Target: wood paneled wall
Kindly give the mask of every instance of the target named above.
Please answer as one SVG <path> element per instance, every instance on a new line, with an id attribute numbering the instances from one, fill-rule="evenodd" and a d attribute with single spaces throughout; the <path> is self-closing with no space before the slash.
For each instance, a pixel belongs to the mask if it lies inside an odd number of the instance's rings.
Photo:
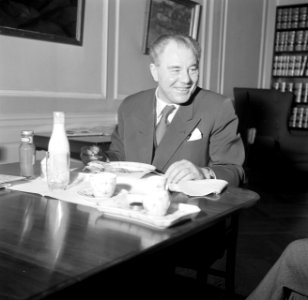
<path id="1" fill-rule="evenodd" d="M 60 110 L 66 113 L 68 127 L 105 125 L 110 126 L 116 124 L 116 111 L 123 98 L 132 93 L 156 86 L 149 73 L 149 56 L 142 54 L 142 47 L 146 14 L 146 0 L 88 0 L 86 3 L 83 46 L 78 46 L 0 35 L 0 163 L 17 161 L 20 133 L 21 129 L 33 129 L 37 132 L 51 130 L 53 111 Z M 260 87 L 266 83 L 261 81 L 267 71 L 264 65 L 264 49 L 272 45 L 266 43 L 266 26 L 272 16 L 268 16 L 269 0 L 196 0 L 202 5 L 199 40 L 203 49 L 201 64 L 200 85 L 229 96 L 233 95 L 233 86 L 243 86 Z"/>

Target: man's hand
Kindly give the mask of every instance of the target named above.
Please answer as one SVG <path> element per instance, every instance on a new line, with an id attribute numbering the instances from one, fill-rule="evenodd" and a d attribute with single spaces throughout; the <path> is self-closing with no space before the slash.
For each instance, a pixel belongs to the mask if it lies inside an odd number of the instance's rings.
<path id="1" fill-rule="evenodd" d="M 187 160 L 182 160 L 174 163 L 169 167 L 165 174 L 167 178 L 167 184 L 175 184 L 183 180 L 193 180 L 204 179 L 205 177 L 203 171 L 202 173 L 202 169 L 194 165 L 194 164 Z"/>

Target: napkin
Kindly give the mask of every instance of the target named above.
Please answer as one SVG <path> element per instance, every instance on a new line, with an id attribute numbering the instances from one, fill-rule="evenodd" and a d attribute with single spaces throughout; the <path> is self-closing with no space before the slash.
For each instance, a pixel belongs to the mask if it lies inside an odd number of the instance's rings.
<path id="1" fill-rule="evenodd" d="M 169 190 L 179 192 L 181 192 L 187 195 L 196 197 L 203 196 L 211 194 L 217 194 L 221 193 L 228 184 L 228 182 L 224 180 L 216 179 L 205 179 L 201 180 L 196 180 L 182 181 L 176 184 L 169 184 Z"/>

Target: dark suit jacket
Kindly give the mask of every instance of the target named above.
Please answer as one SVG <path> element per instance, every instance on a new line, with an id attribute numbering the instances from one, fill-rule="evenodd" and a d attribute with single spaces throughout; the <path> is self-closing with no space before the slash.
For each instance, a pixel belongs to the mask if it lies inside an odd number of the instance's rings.
<path id="1" fill-rule="evenodd" d="M 186 159 L 200 167 L 211 167 L 218 178 L 227 180 L 231 185 L 239 185 L 243 179 L 244 173 L 242 167 L 245 155 L 242 141 L 237 132 L 238 122 L 231 99 L 227 99 L 215 93 L 198 88 L 189 102 L 180 106 L 165 135 L 155 151 L 154 146 L 154 139 L 156 115 L 155 110 L 155 89 L 140 92 L 126 98 L 121 104 L 118 111 L 118 123 L 112 135 L 112 141 L 108 155 L 111 160 L 122 160 L 140 162 L 152 164 L 159 170 L 165 172 L 170 165 L 176 161 Z M 194 141 L 189 141 L 190 136 L 197 127 L 202 134 L 202 138 Z"/>

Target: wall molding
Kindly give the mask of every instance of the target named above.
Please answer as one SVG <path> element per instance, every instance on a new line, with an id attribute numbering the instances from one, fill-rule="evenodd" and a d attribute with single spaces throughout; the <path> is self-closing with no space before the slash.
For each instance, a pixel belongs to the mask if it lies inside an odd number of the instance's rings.
<path id="1" fill-rule="evenodd" d="M 219 45 L 219 53 L 218 57 L 219 57 L 218 63 L 219 62 L 217 83 L 218 89 L 218 93 L 223 94 L 224 94 L 224 82 L 225 64 L 226 58 L 225 60 L 226 50 L 226 37 L 227 33 L 228 15 L 228 0 L 224 0 L 222 1 L 221 2 L 221 10 L 222 14 L 220 26 Z"/>
<path id="2" fill-rule="evenodd" d="M 265 50 L 263 57 L 263 65 L 261 86 L 264 88 L 270 88 L 271 80 L 272 68 L 273 50 L 273 46 L 275 27 L 275 25 L 276 5 L 278 5 L 277 1 L 273 1 L 267 1 L 267 5 L 266 26 L 266 30 L 264 38 Z"/>
<path id="3" fill-rule="evenodd" d="M 268 22 L 269 8 L 266 0 L 263 0 L 262 22 L 261 35 L 261 40 L 260 38 L 261 43 L 260 48 L 259 65 L 258 70 L 258 87 L 262 88 L 266 88 L 266 70 L 265 66 L 266 62 L 266 57 L 267 41 L 266 36 L 268 29 Z"/>
<path id="4" fill-rule="evenodd" d="M 102 7 L 103 11 L 102 13 L 103 19 L 102 42 L 102 53 L 101 78 L 102 78 L 101 93 L 103 99 L 107 99 L 107 87 L 108 69 L 107 65 L 108 53 L 108 33 L 109 25 L 108 27 L 109 20 L 108 15 L 109 17 L 109 0 L 104 0 L 103 3 Z"/>
<path id="5" fill-rule="evenodd" d="M 21 98 L 24 100 L 28 97 L 37 98 L 57 98 L 74 99 L 101 100 L 106 99 L 106 96 L 104 92 L 98 93 L 83 93 L 61 92 L 39 91 L 16 90 L 15 90 L 0 90 L 0 96 L 6 97 L 10 97 Z"/>
<path id="6" fill-rule="evenodd" d="M 120 45 L 119 37 L 120 17 L 120 0 L 116 0 L 115 3 L 115 28 L 114 32 L 115 36 L 114 43 L 114 50 L 115 48 L 114 55 L 114 80 L 113 95 L 114 99 L 116 99 L 121 100 L 125 98 L 125 95 L 119 95 L 118 92 L 119 84 L 118 80 L 119 76 L 119 43 Z"/>
<path id="7" fill-rule="evenodd" d="M 26 97 L 37 98 L 50 98 L 73 99 L 80 100 L 78 99 L 95 100 L 107 100 L 107 71 L 108 43 L 108 24 L 109 20 L 108 18 L 109 0 L 104 0 L 102 6 L 102 14 L 103 18 L 102 29 L 102 46 L 101 44 L 102 52 L 101 67 L 100 71 L 102 80 L 101 79 L 101 84 L 97 93 L 89 92 L 77 92 L 55 91 L 50 91 L 28 90 L 0 90 L 0 97 L 14 97 L 17 99 L 26 99 Z"/>
<path id="8" fill-rule="evenodd" d="M 112 9 L 109 8 L 109 13 L 112 11 L 114 17 L 114 21 L 111 27 L 109 23 L 109 27 L 113 28 L 108 30 L 113 30 L 114 33 L 112 42 L 108 41 L 113 45 L 113 51 L 110 51 L 110 55 L 109 59 L 112 59 L 113 63 L 112 68 L 112 72 L 108 74 L 113 78 L 113 83 L 110 87 L 111 96 L 113 101 L 118 101 L 122 100 L 128 96 L 130 95 L 126 94 L 119 94 L 119 58 L 120 36 L 120 20 L 121 0 L 114 0 L 112 3 Z"/>
<path id="9" fill-rule="evenodd" d="M 49 114 L 29 114 L 25 115 L 17 114 L 12 114 L 0 115 L 0 132 L 7 127 L 16 127 L 22 126 L 26 127 L 30 125 L 34 126 L 38 129 L 45 127 L 47 125 L 48 127 L 52 126 L 52 121 L 53 115 L 48 113 Z M 116 124 L 116 113 L 100 113 L 96 114 L 72 113 L 65 113 L 65 119 L 66 127 L 78 126 L 79 127 L 87 125 L 92 126 L 89 124 L 99 124 L 108 126 Z"/>
<path id="10" fill-rule="evenodd" d="M 214 16 L 213 18 L 214 11 L 214 5 L 213 0 L 209 1 L 203 0 L 202 9 L 202 17 L 200 25 L 199 32 L 200 44 L 203 49 L 202 54 L 200 66 L 200 80 L 204 85 L 203 87 L 206 89 L 210 89 L 211 78 L 210 74 L 211 74 L 212 65 L 211 67 L 212 55 L 213 29 Z"/>

